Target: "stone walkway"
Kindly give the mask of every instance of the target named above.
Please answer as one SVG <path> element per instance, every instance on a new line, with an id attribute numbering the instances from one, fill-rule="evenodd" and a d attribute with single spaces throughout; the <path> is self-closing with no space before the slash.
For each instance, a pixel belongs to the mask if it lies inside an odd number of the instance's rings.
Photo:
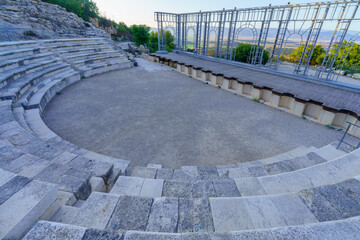
<path id="1" fill-rule="evenodd" d="M 272 73 L 265 70 L 256 70 L 243 67 L 226 64 L 190 56 L 190 55 L 170 53 L 168 54 L 156 54 L 158 56 L 188 65 L 210 71 L 217 74 L 222 74 L 227 77 L 233 77 L 244 82 L 250 82 L 259 87 L 265 87 L 270 88 L 274 91 L 281 93 L 291 94 L 300 99 L 307 101 L 311 100 L 319 103 L 325 106 L 336 110 L 340 110 L 344 109 L 360 116 L 360 92 L 352 92 L 316 83 L 308 82 Z"/>
<path id="2" fill-rule="evenodd" d="M 306 121 L 297 117 L 204 84 L 175 72 L 164 66 L 139 59 L 140 67 L 126 70 L 110 72 L 78 82 L 66 89 L 50 103 L 44 117 L 46 124 L 61 137 L 81 147 L 112 156 L 132 161 L 133 166 L 145 166 L 149 163 L 157 163 L 167 167 L 174 168 L 186 165 L 218 165 L 249 161 L 275 155 L 295 148 L 300 145 L 321 147 L 340 138 L 340 133 L 317 124 Z"/>

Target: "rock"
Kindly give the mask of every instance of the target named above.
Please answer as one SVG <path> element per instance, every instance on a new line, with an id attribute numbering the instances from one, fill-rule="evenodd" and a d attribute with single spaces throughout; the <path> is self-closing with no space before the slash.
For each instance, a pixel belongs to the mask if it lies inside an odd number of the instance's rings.
<path id="1" fill-rule="evenodd" d="M 110 35 L 103 30 L 97 27 L 96 21 L 88 22 L 83 21 L 82 19 L 73 13 L 68 12 L 60 6 L 39 1 L 25 0 L 19 0 L 15 1 L 1 1 L 2 8 L 0 8 L 0 25 L 15 29 L 9 33 L 12 40 L 23 40 L 27 38 L 34 39 L 57 38 L 82 37 L 110 37 Z M 116 30 L 112 29 L 110 30 L 113 32 Z M 21 30 L 14 30 L 21 28 Z"/>

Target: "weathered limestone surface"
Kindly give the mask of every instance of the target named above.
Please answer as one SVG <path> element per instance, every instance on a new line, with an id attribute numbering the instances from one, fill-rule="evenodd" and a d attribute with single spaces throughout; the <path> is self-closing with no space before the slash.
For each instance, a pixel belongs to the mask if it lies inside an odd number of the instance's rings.
<path id="1" fill-rule="evenodd" d="M 108 194 L 93 192 L 90 196 L 85 202 L 82 206 L 80 211 L 75 217 L 72 223 L 76 225 L 85 227 L 92 228 L 104 229 L 106 226 L 116 206 L 120 196 Z"/>
<path id="2" fill-rule="evenodd" d="M 153 203 L 146 230 L 152 232 L 177 232 L 178 214 L 178 198 L 155 198 Z"/>
<path id="3" fill-rule="evenodd" d="M 84 228 L 76 226 L 57 223 L 51 222 L 39 221 L 23 239 L 29 240 L 38 239 L 53 239 L 74 240 L 81 240 L 84 235 L 86 228 Z"/>
<path id="4" fill-rule="evenodd" d="M 35 36 L 29 36 L 29 38 L 37 39 L 50 38 L 59 38 L 63 37 L 70 38 L 87 36 L 92 37 L 98 36 L 101 37 L 108 37 L 107 33 L 100 29 L 95 27 L 92 23 L 86 22 L 73 13 L 68 12 L 63 8 L 57 5 L 45 3 L 40 1 L 26 0 L 10 1 L 12 0 L 2 0 L 1 3 L 3 6 L 0 10 L 0 25 L 8 27 L 19 28 L 32 28 Z M 20 40 L 25 39 L 24 32 L 10 32 L 12 39 Z"/>

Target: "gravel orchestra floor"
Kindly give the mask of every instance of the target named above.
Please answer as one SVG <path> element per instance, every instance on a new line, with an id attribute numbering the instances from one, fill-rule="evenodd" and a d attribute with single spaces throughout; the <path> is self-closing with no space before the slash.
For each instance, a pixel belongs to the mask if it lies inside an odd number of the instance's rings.
<path id="1" fill-rule="evenodd" d="M 59 136 L 81 147 L 107 155 L 132 161 L 133 165 L 145 166 L 149 163 L 155 163 L 174 168 L 186 165 L 215 165 L 249 161 L 275 155 L 295 148 L 300 145 L 321 147 L 340 138 L 341 133 L 292 115 L 210 86 L 176 72 L 169 67 L 139 59 L 139 67 L 106 73 L 80 81 L 65 89 L 48 105 L 44 117 L 45 123 Z"/>

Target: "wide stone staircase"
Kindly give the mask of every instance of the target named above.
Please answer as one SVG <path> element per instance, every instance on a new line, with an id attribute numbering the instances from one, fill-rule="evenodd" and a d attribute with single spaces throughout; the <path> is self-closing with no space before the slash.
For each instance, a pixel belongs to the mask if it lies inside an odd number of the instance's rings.
<path id="1" fill-rule="evenodd" d="M 41 116 L 48 102 L 64 88 L 85 77 L 116 69 L 128 68 L 132 65 L 105 39 L 52 40 L 0 43 L 0 54 L 4 59 L 0 66 L 0 238 L 7 239 L 227 239 L 360 239 L 360 149 L 350 152 L 336 149 L 334 142 L 321 148 L 301 146 L 288 152 L 260 160 L 229 165 L 209 166 L 184 166 L 179 169 L 168 169 L 156 164 L 150 164 L 146 167 L 134 166 L 130 173 L 130 161 L 113 158 L 83 149 L 64 140 L 49 129 L 42 120 Z"/>

